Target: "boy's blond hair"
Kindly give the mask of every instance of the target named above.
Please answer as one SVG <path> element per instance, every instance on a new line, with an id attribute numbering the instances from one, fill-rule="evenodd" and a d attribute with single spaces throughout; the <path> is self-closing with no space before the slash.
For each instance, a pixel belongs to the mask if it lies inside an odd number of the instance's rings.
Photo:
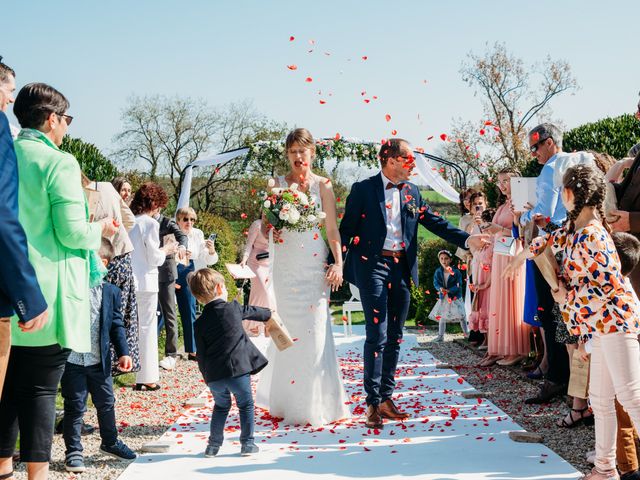
<path id="1" fill-rule="evenodd" d="M 191 273 L 187 277 L 187 281 L 192 294 L 200 304 L 208 304 L 216 295 L 216 289 L 218 285 L 225 285 L 225 281 L 222 274 L 209 268 L 203 268 Z"/>

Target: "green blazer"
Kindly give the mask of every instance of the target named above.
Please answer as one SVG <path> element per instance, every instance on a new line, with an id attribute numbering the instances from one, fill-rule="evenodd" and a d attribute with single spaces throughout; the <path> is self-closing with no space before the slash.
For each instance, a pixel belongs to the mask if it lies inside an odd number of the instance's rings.
<path id="1" fill-rule="evenodd" d="M 15 142 L 19 176 L 19 219 L 23 226 L 27 237 L 29 256 L 49 308 L 49 321 L 41 331 L 23 334 L 17 326 L 17 317 L 12 317 L 12 346 L 45 346 L 57 344 L 78 352 L 90 352 L 89 257 L 89 250 L 98 250 L 101 242 L 101 225 L 89 223 L 87 201 L 82 188 L 79 163 L 72 155 L 61 151 L 40 131 L 23 128 Z"/>

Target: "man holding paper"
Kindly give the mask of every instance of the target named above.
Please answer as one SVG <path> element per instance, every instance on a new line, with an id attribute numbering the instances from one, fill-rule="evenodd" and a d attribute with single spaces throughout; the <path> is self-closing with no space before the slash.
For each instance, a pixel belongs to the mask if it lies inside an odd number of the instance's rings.
<path id="1" fill-rule="evenodd" d="M 532 129 L 529 134 L 529 142 L 531 155 L 543 166 L 542 170 L 536 181 L 536 203 L 526 212 L 514 212 L 519 220 L 519 224 L 523 226 L 533 221 L 539 225 L 546 226 L 546 230 L 552 230 L 562 225 L 566 218 L 566 210 L 561 199 L 561 186 L 555 187 L 554 182 L 554 176 L 558 154 L 562 151 L 562 131 L 554 125 L 549 123 L 543 123 Z M 537 404 L 546 403 L 557 396 L 563 395 L 566 391 L 569 375 L 568 355 L 564 345 L 556 342 L 556 324 L 553 313 L 554 301 L 549 284 L 545 280 L 540 270 L 536 264 L 535 269 L 535 282 L 538 299 L 538 313 L 544 332 L 549 366 L 544 384 L 537 396 L 527 399 L 524 403 L 531 404 Z"/>

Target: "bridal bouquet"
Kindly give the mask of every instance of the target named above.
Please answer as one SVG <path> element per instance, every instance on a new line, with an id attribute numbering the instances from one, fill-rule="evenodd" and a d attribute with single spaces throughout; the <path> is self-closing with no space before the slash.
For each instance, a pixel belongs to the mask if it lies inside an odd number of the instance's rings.
<path id="1" fill-rule="evenodd" d="M 325 218 L 325 214 L 318 206 L 315 201 L 306 194 L 298 190 L 298 185 L 294 183 L 289 188 L 276 188 L 272 178 L 268 185 L 271 189 L 271 193 L 266 193 L 263 200 L 263 211 L 268 221 L 272 227 L 278 230 L 286 229 L 292 231 L 307 231 L 318 225 L 321 220 Z"/>

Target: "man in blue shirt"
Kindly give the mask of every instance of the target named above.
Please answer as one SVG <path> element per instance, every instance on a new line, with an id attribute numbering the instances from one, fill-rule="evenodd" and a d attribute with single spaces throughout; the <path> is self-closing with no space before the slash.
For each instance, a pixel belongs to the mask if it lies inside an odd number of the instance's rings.
<path id="1" fill-rule="evenodd" d="M 561 199 L 561 193 L 562 187 L 554 187 L 553 179 L 557 156 L 562 150 L 562 131 L 554 125 L 549 123 L 543 123 L 532 129 L 529 134 L 530 151 L 533 157 L 544 166 L 537 180 L 536 187 L 537 200 L 535 205 L 531 205 L 531 209 L 520 215 L 520 224 L 524 225 L 533 221 L 540 225 L 546 224 L 546 230 L 550 231 L 562 225 L 566 218 L 566 210 Z M 545 380 L 537 396 L 524 400 L 528 404 L 537 404 L 546 403 L 558 396 L 565 394 L 569 377 L 569 360 L 565 345 L 556 342 L 556 323 L 554 311 L 558 314 L 558 308 L 553 299 L 550 288 L 536 265 L 535 268 L 535 282 L 538 299 L 538 316 L 544 331 L 548 362 L 548 370 L 545 375 Z"/>

